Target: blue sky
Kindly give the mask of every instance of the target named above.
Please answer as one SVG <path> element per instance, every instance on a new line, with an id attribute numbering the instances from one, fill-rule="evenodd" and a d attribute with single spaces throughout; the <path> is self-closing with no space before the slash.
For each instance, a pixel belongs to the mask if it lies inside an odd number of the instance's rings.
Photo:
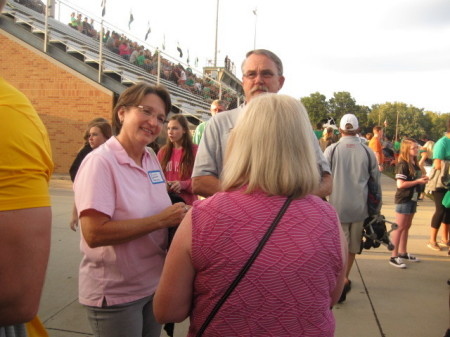
<path id="1" fill-rule="evenodd" d="M 278 54 L 284 63 L 286 82 L 281 92 L 299 98 L 318 91 L 329 98 L 337 91 L 349 91 L 358 104 L 367 105 L 388 102 L 402 102 L 436 112 L 450 112 L 450 17 L 450 1 L 446 0 L 313 0 L 276 0 L 220 0 L 219 12 L 218 63 L 222 63 L 226 54 L 238 67 L 237 76 L 241 78 L 240 65 L 247 51 L 253 49 L 256 29 L 256 47 L 269 49 Z M 166 52 L 177 57 L 176 46 L 178 42 L 186 55 L 182 59 L 185 63 L 188 48 L 191 62 L 198 56 L 201 67 L 214 58 L 216 0 L 166 0 L 162 1 L 118 0 L 107 0 L 106 20 L 139 38 L 143 40 L 149 22 L 152 31 L 147 41 L 151 46 L 160 47 L 165 36 Z M 90 15 L 100 17 L 100 0 L 77 0 L 76 5 L 88 10 Z M 135 19 L 128 31 L 128 18 L 131 10 Z M 252 13 L 256 7 L 257 17 Z"/>

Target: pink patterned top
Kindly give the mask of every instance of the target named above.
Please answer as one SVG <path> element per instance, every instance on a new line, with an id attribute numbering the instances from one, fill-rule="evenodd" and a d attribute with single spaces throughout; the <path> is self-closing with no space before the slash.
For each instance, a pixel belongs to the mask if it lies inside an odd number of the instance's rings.
<path id="1" fill-rule="evenodd" d="M 221 308 L 206 330 L 204 336 L 318 336 L 325 337 L 334 335 L 335 321 L 330 307 L 331 295 L 343 266 L 340 242 L 338 217 L 332 206 L 315 196 L 310 195 L 304 198 L 293 201 L 262 251 L 246 275 Z M 216 303 L 234 279 L 256 247 L 287 198 L 280 196 L 269 197 L 261 192 L 245 194 L 240 191 L 218 193 L 208 199 L 195 202 L 192 215 L 192 260 L 196 272 L 191 322 L 188 336 L 194 336 Z"/>

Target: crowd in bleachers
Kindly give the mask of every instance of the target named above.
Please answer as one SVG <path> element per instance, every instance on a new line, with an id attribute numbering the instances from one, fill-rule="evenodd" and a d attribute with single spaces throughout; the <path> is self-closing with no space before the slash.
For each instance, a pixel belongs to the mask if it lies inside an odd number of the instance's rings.
<path id="1" fill-rule="evenodd" d="M 45 14 L 45 4 L 40 0 L 13 0 L 16 2 L 20 4 L 36 11 L 42 14 Z"/>
<path id="2" fill-rule="evenodd" d="M 230 109 L 237 107 L 237 93 L 230 89 L 222 86 L 221 91 L 221 98 L 219 84 L 214 80 L 206 76 L 197 76 L 189 66 L 185 67 L 180 63 L 176 64 L 161 56 L 160 60 L 161 64 L 160 77 L 174 83 L 179 87 L 195 95 L 200 97 L 209 104 L 213 101 L 219 98 L 228 102 Z M 120 34 L 114 31 L 106 30 L 102 38 L 105 47 L 111 51 L 119 55 L 124 59 L 142 68 L 144 71 L 156 76 L 158 71 L 158 49 L 153 53 L 146 47 L 136 42 L 131 40 L 123 34 Z M 100 38 L 100 29 L 95 29 L 94 24 L 94 19 L 84 16 L 80 13 L 72 12 L 68 25 L 82 33 L 98 41 Z M 16 2 L 45 15 L 45 4 L 40 0 L 13 0 Z M 230 71 L 235 69 L 234 63 L 227 56 L 225 60 L 225 68 Z"/>
<path id="3" fill-rule="evenodd" d="M 219 86 L 213 79 L 197 76 L 190 67 L 185 68 L 180 63 L 176 64 L 161 56 L 160 60 L 161 64 L 160 77 L 166 80 L 171 81 L 181 88 L 201 97 L 208 103 L 219 98 Z M 158 71 L 158 50 L 153 53 L 148 49 L 136 42 L 131 40 L 123 34 L 122 35 L 114 31 L 106 30 L 102 38 L 105 47 L 109 50 L 119 55 L 124 59 L 140 67 L 145 71 L 156 76 Z M 97 40 L 100 40 L 100 32 L 94 28 L 94 20 L 86 17 L 82 20 L 82 13 L 77 15 L 73 11 L 68 25 L 80 32 Z M 231 90 L 227 88 L 222 88 L 222 100 L 229 102 L 230 107 L 237 107 L 237 102 L 236 94 Z M 231 66 L 228 61 L 227 68 Z"/>

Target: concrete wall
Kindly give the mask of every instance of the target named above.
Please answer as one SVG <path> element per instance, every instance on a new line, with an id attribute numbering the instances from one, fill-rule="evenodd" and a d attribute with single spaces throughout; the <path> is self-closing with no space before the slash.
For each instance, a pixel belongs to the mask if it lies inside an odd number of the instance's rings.
<path id="1" fill-rule="evenodd" d="M 110 120 L 114 97 L 112 92 L 58 62 L 0 29 L 0 75 L 21 91 L 28 97 L 47 128 L 52 146 L 53 158 L 55 165 L 55 173 L 67 173 L 72 162 L 83 143 L 82 137 L 87 123 L 95 117 L 103 117 Z"/>

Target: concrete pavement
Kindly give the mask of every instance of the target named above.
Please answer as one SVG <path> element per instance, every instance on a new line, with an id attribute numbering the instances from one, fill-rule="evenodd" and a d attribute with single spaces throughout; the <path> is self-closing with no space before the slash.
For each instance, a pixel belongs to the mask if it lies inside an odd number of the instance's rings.
<path id="1" fill-rule="evenodd" d="M 338 305 L 333 309 L 337 324 L 335 337 L 441 337 L 449 325 L 449 288 L 446 282 L 450 275 L 450 259 L 446 251 L 436 252 L 426 247 L 429 231 L 430 220 L 434 210 L 434 203 L 427 199 L 420 202 L 409 236 L 408 250 L 422 259 L 421 263 L 408 263 L 408 268 L 403 270 L 392 267 L 388 262 L 390 253 L 384 246 L 376 249 L 364 250 L 362 255 L 358 256 L 351 275 L 352 289 L 344 303 Z M 51 183 L 51 191 L 53 206 L 53 225 L 51 254 L 39 314 L 51 337 L 80 337 L 92 335 L 84 310 L 77 302 L 78 265 L 80 260 L 79 245 L 79 234 L 70 230 L 68 225 L 73 201 L 73 194 L 69 177 L 55 177 Z M 388 220 L 395 221 L 394 201 L 395 184 L 393 180 L 383 175 L 382 180 L 384 204 L 381 212 Z M 186 336 L 188 321 L 175 326 L 175 336 Z M 167 336 L 163 332 L 161 337 Z"/>

